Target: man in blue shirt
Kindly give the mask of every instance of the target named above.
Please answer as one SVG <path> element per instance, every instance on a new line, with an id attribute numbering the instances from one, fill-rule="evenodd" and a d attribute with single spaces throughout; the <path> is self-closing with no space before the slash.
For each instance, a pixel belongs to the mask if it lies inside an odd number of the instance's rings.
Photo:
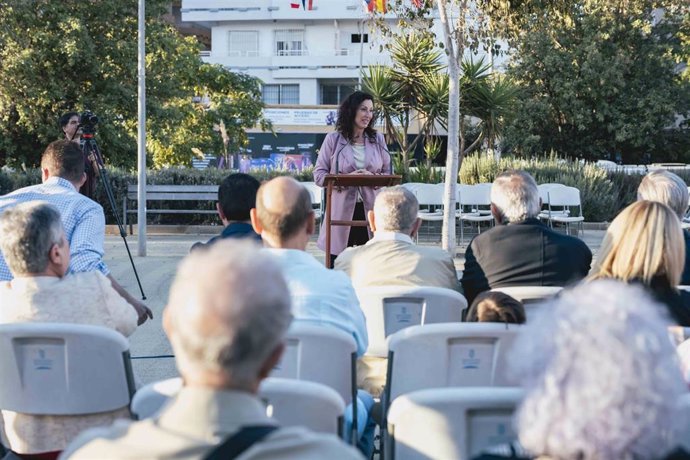
<path id="1" fill-rule="evenodd" d="M 219 216 L 225 227 L 220 235 L 213 237 L 206 243 L 195 243 L 190 250 L 206 247 L 222 239 L 229 238 L 249 238 L 261 242 L 261 237 L 253 230 L 250 220 L 250 210 L 255 207 L 256 195 L 260 185 L 259 181 L 250 175 L 239 173 L 235 173 L 226 177 L 221 184 L 218 191 L 218 201 L 216 205 Z"/>
<path id="2" fill-rule="evenodd" d="M 41 165 L 43 183 L 22 188 L 0 197 L 0 214 L 5 210 L 23 202 L 42 201 L 49 203 L 56 207 L 60 213 L 65 233 L 70 245 L 70 263 L 68 273 L 99 271 L 109 279 L 114 289 L 133 306 L 139 317 L 139 324 L 143 324 L 148 318 L 152 318 L 151 310 L 124 290 L 111 275 L 103 260 L 104 252 L 105 218 L 102 206 L 78 192 L 79 188 L 84 184 L 86 178 L 83 154 L 79 144 L 66 140 L 57 140 L 48 146 L 42 156 Z M 12 280 L 13 276 L 0 252 L 0 281 Z"/>

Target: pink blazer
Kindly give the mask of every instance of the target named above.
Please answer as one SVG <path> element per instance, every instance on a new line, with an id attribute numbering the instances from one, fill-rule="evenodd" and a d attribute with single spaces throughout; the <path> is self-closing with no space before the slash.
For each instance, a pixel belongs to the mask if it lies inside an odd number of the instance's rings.
<path id="1" fill-rule="evenodd" d="M 353 172 L 357 169 L 354 158 L 354 151 L 346 139 L 338 132 L 332 132 L 327 135 L 320 149 L 314 171 L 314 180 L 316 184 L 323 187 L 325 174 L 345 174 Z M 375 142 L 365 137 L 365 169 L 376 174 L 391 174 L 390 158 L 383 135 L 377 132 Z M 352 218 L 357 198 L 357 187 L 352 187 L 333 190 L 332 203 L 332 220 L 348 220 Z M 333 226 L 331 234 L 331 253 L 337 255 L 346 248 L 350 227 L 342 226 Z M 372 209 L 377 191 L 369 187 L 358 187 L 364 203 L 365 213 Z M 320 249 L 325 250 L 325 240 L 324 217 L 317 244 Z M 338 171 L 336 171 L 336 155 L 338 159 Z"/>

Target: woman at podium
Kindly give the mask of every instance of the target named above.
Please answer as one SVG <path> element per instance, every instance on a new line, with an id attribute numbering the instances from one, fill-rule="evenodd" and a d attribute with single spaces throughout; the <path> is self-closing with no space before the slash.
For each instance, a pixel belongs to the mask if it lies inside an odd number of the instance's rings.
<path id="1" fill-rule="evenodd" d="M 329 174 L 391 174 L 391 161 L 383 135 L 377 132 L 373 127 L 375 120 L 373 97 L 365 92 L 355 91 L 342 102 L 339 108 L 335 131 L 327 135 L 320 149 L 314 172 L 314 182 L 323 188 L 325 176 Z M 377 191 L 372 187 L 339 187 L 333 190 L 331 209 L 332 220 L 365 220 L 367 212 L 372 209 Z M 369 229 L 365 227 L 331 226 L 331 267 L 337 255 L 347 247 L 365 244 L 369 239 Z M 317 246 L 325 251 L 325 219 L 323 219 Z"/>

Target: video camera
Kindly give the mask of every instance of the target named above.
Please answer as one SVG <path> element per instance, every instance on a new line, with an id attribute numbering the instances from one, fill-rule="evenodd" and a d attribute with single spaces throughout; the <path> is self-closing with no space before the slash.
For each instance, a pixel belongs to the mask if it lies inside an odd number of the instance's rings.
<path id="1" fill-rule="evenodd" d="M 85 134 L 93 134 L 100 119 L 92 112 L 87 110 L 80 114 L 79 122 L 79 126 L 82 127 L 82 132 Z"/>

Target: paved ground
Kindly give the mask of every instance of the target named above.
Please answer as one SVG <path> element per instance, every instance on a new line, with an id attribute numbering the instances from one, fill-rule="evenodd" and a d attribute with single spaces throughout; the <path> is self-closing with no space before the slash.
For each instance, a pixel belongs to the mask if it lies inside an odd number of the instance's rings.
<path id="1" fill-rule="evenodd" d="M 146 303 L 154 311 L 154 319 L 139 328 L 131 337 L 131 348 L 135 373 L 142 384 L 161 379 L 172 377 L 177 375 L 173 359 L 165 356 L 173 353 L 161 326 L 161 314 L 167 300 L 168 291 L 178 263 L 188 252 L 190 247 L 194 242 L 207 240 L 210 235 L 188 234 L 153 234 L 149 232 L 147 243 L 147 257 L 136 257 L 137 247 L 136 235 L 128 237 L 128 243 L 147 298 Z M 140 293 L 121 237 L 108 235 L 106 239 L 106 261 L 110 268 L 114 277 L 132 294 Z M 596 254 L 604 234 L 604 230 L 586 230 L 583 239 Z M 460 246 L 455 260 L 456 268 L 461 271 L 464 263 L 464 246 Z M 319 260 L 323 260 L 323 252 L 316 248 L 313 240 L 308 249 Z M 421 245 L 439 245 L 438 241 L 432 241 L 432 238 L 423 235 Z"/>

